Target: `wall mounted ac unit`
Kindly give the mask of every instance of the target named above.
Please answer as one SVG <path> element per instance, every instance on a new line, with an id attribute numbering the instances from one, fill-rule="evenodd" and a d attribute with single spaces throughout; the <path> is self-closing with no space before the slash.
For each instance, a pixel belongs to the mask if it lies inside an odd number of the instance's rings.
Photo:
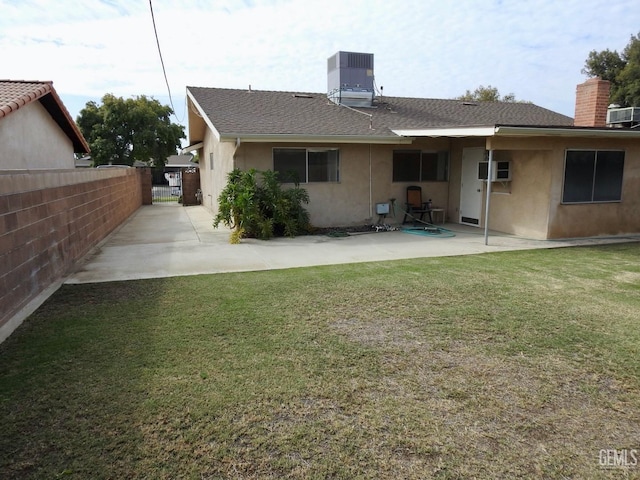
<path id="1" fill-rule="evenodd" d="M 491 182 L 507 182 L 512 180 L 512 174 L 511 161 L 493 161 L 492 170 L 492 175 Z M 487 181 L 488 171 L 488 162 L 480 162 L 478 168 L 478 179 Z"/>
<path id="2" fill-rule="evenodd" d="M 629 126 L 636 125 L 640 123 L 640 107 L 628 107 L 624 108 L 612 108 L 608 109 L 607 114 L 607 118 L 606 123 L 610 125 L 630 124 Z"/>

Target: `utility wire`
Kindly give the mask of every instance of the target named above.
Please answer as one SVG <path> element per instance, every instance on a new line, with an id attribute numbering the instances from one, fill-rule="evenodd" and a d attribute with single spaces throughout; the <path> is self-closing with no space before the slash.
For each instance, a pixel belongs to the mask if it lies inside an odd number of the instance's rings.
<path id="1" fill-rule="evenodd" d="M 154 32 L 158 50 L 164 77 L 168 92 L 170 102 L 174 116 L 179 123 L 181 124 L 184 123 L 180 121 L 177 116 L 175 107 L 174 107 L 170 88 L 163 59 L 156 26 L 152 3 L 152 0 L 149 0 L 150 11 L 153 24 Z"/>

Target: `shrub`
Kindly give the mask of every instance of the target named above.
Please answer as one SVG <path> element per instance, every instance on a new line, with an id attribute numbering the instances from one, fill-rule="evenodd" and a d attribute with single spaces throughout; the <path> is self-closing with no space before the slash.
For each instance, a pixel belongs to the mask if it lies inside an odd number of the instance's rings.
<path id="1" fill-rule="evenodd" d="M 307 233 L 310 228 L 308 211 L 302 206 L 309 203 L 308 193 L 296 183 L 290 188 L 283 189 L 276 172 L 251 170 L 245 171 L 235 169 L 228 174 L 228 181 L 218 198 L 219 210 L 214 220 L 214 228 L 223 223 L 234 230 L 231 239 L 232 243 L 237 243 L 243 237 L 266 239 L 276 236 L 295 236 L 302 233 Z"/>

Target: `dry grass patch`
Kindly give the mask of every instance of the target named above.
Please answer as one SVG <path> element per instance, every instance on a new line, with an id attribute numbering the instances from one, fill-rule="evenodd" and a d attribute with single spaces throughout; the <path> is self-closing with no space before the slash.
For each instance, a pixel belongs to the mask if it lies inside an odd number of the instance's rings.
<path id="1" fill-rule="evenodd" d="M 0 347 L 0 478 L 139 479 L 348 479 L 639 478 L 639 467 L 602 469 L 598 462 L 600 449 L 640 449 L 640 330 L 636 327 L 640 309 L 639 244 L 404 261 L 63 287 Z"/>
<path id="2" fill-rule="evenodd" d="M 432 432 L 426 442 L 440 454 L 424 464 L 425 468 L 434 475 L 472 477 L 483 471 L 482 478 L 544 478 L 565 474 L 570 478 L 577 471 L 588 478 L 603 442 L 613 445 L 630 445 L 630 439 L 640 438 L 640 417 L 630 410 L 630 395 L 637 400 L 636 387 L 612 378 L 594 374 L 585 376 L 585 372 L 565 359 L 550 355 L 533 359 L 523 354 L 512 357 L 490 355 L 492 338 L 479 338 L 441 342 L 437 338 L 430 342 L 415 325 L 391 319 L 369 321 L 342 321 L 334 323 L 334 328 L 349 339 L 384 351 L 384 375 L 370 395 L 374 403 L 401 397 L 402 402 L 395 407 L 408 418 L 424 410 L 429 412 L 430 426 L 421 433 Z M 593 472 L 594 479 L 601 474 Z"/>

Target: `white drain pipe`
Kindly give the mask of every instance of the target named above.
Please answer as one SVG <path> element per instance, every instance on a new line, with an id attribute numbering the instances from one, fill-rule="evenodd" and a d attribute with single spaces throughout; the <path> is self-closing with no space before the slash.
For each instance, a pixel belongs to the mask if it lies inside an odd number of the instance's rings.
<path id="1" fill-rule="evenodd" d="M 488 245 L 489 220 L 491 188 L 492 184 L 491 180 L 493 173 L 493 148 L 489 152 L 488 164 L 487 179 L 486 199 L 485 210 L 484 242 L 485 245 Z"/>

